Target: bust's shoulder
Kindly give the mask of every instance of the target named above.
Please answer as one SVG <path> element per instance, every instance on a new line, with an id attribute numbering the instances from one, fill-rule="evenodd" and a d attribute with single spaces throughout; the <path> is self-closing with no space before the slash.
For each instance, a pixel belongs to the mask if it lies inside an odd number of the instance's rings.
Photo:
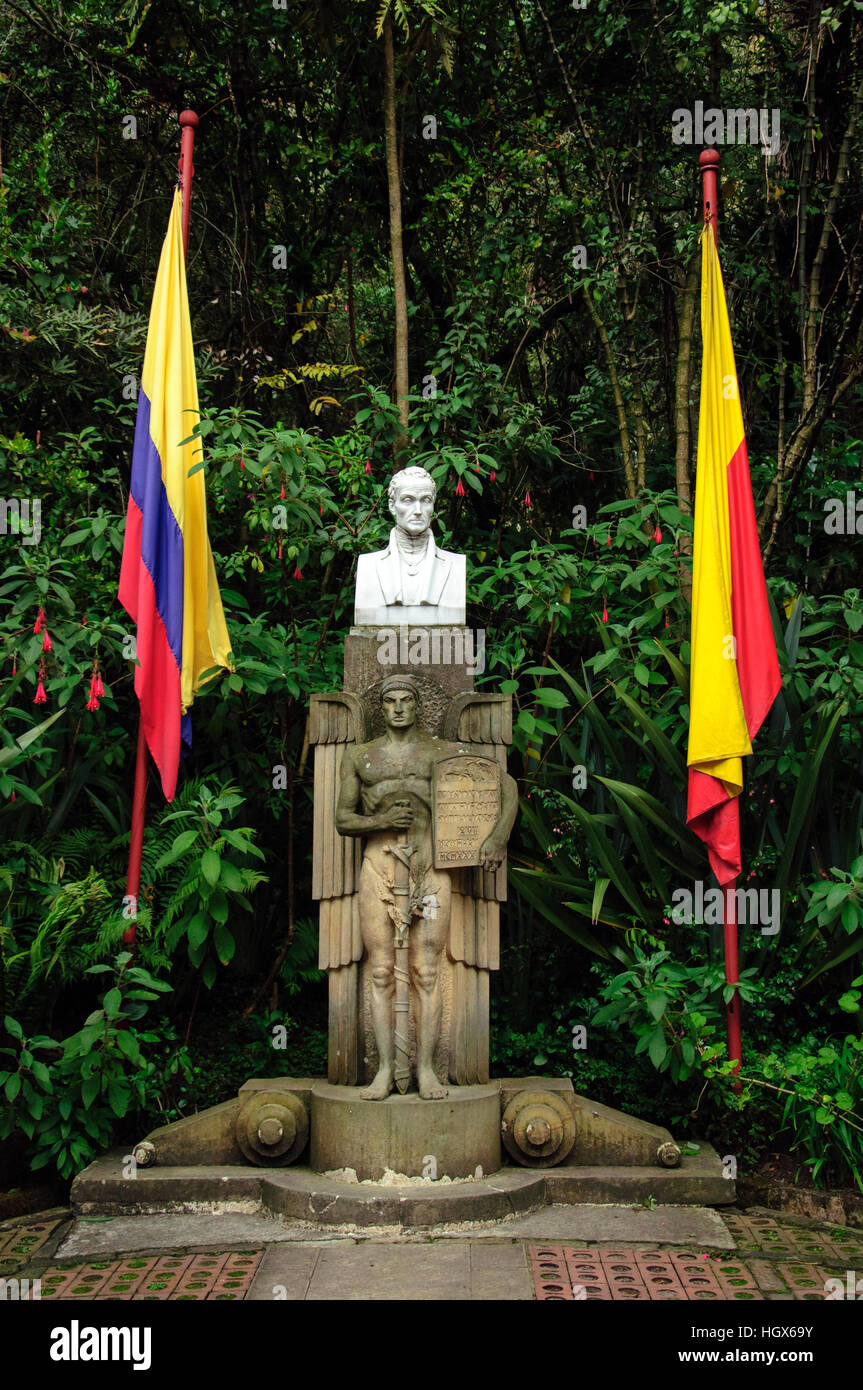
<path id="1" fill-rule="evenodd" d="M 452 561 L 463 566 L 466 564 L 466 556 L 462 553 L 449 551 L 444 549 L 435 542 L 435 552 L 436 558 Z"/>
<path id="2" fill-rule="evenodd" d="M 358 568 L 365 568 L 373 566 L 388 557 L 390 553 L 390 548 L 389 545 L 379 550 L 360 553 L 358 557 Z"/>

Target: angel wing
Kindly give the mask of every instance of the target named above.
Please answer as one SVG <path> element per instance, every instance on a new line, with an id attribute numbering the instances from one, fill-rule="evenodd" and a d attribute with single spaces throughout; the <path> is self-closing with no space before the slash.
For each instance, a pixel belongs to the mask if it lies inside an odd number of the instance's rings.
<path id="1" fill-rule="evenodd" d="M 454 871 L 448 954 L 454 965 L 455 998 L 451 1024 L 450 1075 L 457 1084 L 477 1084 L 488 1080 L 489 971 L 499 969 L 499 903 L 507 899 L 506 860 L 496 872 L 488 872 L 479 867 Z M 510 695 L 470 693 L 454 696 L 444 718 L 442 736 L 449 741 L 470 745 L 478 753 L 496 760 L 505 775 L 508 747 L 512 740 L 512 706 Z"/>
<path id="2" fill-rule="evenodd" d="M 369 736 L 365 712 L 359 696 L 348 692 L 311 695 L 309 742 L 315 749 L 313 835 L 313 897 L 320 901 L 319 968 L 329 972 L 329 1049 L 328 1080 L 333 1084 L 356 1085 L 360 1064 L 360 1035 L 358 965 L 363 953 L 359 916 L 358 894 L 362 852 L 361 838 L 341 836 L 336 829 L 335 820 L 342 759 L 346 744 L 366 741 Z"/>

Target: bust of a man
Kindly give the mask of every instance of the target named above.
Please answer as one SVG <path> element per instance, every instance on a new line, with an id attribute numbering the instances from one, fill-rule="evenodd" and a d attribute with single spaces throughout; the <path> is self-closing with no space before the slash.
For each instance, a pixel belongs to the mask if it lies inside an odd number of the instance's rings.
<path id="1" fill-rule="evenodd" d="M 430 526 L 437 488 L 431 476 L 423 467 L 411 466 L 394 474 L 389 486 L 389 510 L 395 521 L 386 549 L 359 556 L 357 569 L 354 623 L 359 626 L 440 625 L 464 624 L 466 615 L 466 564 L 464 556 L 442 550 L 437 546 Z"/>

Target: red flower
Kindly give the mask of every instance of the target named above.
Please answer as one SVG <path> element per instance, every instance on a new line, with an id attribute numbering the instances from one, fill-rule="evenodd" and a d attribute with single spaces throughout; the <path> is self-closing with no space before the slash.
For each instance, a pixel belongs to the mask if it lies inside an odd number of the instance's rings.
<path id="1" fill-rule="evenodd" d="M 606 545 L 610 547 L 612 543 L 611 541 L 610 532 L 607 535 L 606 541 Z"/>
<path id="2" fill-rule="evenodd" d="M 496 471 L 492 468 L 490 475 L 490 481 L 495 483 L 496 479 Z"/>
<path id="3" fill-rule="evenodd" d="M 104 696 L 104 685 L 100 674 L 97 669 L 95 680 L 94 694 L 100 698 Z"/>
<path id="4" fill-rule="evenodd" d="M 298 565 L 295 569 L 293 577 L 295 579 L 302 580 L 303 577 Z"/>
<path id="5" fill-rule="evenodd" d="M 365 462 L 365 466 L 364 470 L 365 474 L 371 474 L 372 472 L 371 462 L 369 458 Z"/>
<path id="6" fill-rule="evenodd" d="M 459 478 L 457 483 L 456 492 L 456 496 L 460 497 L 465 495 L 465 490 L 462 483 L 461 478 Z"/>
<path id="7" fill-rule="evenodd" d="M 608 621 L 608 615 L 607 606 L 604 601 L 604 604 L 602 617 L 602 621 L 605 625 Z"/>
<path id="8" fill-rule="evenodd" d="M 278 542 L 278 557 L 280 561 L 282 558 L 283 540 L 280 536 Z"/>
<path id="9" fill-rule="evenodd" d="M 241 471 L 243 471 L 245 467 L 244 460 L 244 456 L 241 455 L 240 466 Z"/>
<path id="10" fill-rule="evenodd" d="M 525 495 L 524 503 L 525 507 L 532 507 L 532 504 L 529 491 L 527 491 Z"/>
<path id="11" fill-rule="evenodd" d="M 52 650 L 53 644 L 46 626 L 43 631 L 43 636 L 42 651 L 45 652 Z"/>
<path id="12" fill-rule="evenodd" d="M 280 499 L 284 500 L 286 496 L 284 484 L 282 480 L 280 495 Z"/>
<path id="13" fill-rule="evenodd" d="M 40 607 L 38 611 L 37 618 L 33 630 L 34 634 L 38 635 L 42 631 L 45 620 L 45 612 L 43 607 Z"/>
<path id="14" fill-rule="evenodd" d="M 662 533 L 660 527 L 657 525 L 655 529 L 653 538 L 658 545 L 662 540 Z"/>
<path id="15" fill-rule="evenodd" d="M 42 679 L 40 675 L 37 687 L 36 693 L 34 697 L 34 703 L 40 704 L 46 702 L 47 698 Z"/>

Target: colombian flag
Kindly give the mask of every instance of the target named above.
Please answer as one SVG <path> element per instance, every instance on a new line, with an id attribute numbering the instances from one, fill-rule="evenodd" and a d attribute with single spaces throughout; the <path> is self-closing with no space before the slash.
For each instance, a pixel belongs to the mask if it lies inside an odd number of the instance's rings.
<path id="1" fill-rule="evenodd" d="M 199 438 L 181 446 L 200 419 L 181 230 L 182 194 L 177 189 L 161 256 L 152 303 L 138 402 L 129 499 L 118 598 L 137 626 L 137 659 L 135 683 L 147 745 L 157 765 L 166 799 L 174 799 L 182 738 L 191 744 L 190 708 L 205 671 L 218 665 L 232 669 L 230 644 L 207 531 L 204 469 L 189 473 L 202 454 Z"/>
<path id="2" fill-rule="evenodd" d="M 753 502 L 738 385 L 722 278 L 713 230 L 708 223 L 702 233 L 702 282 L 701 315 L 703 351 L 697 460 L 691 647 L 688 825 L 707 845 L 710 863 L 721 887 L 735 879 L 741 868 L 738 798 L 743 788 L 742 758 L 752 752 L 752 742 L 780 689 L 781 679 L 769 612 Z"/>

